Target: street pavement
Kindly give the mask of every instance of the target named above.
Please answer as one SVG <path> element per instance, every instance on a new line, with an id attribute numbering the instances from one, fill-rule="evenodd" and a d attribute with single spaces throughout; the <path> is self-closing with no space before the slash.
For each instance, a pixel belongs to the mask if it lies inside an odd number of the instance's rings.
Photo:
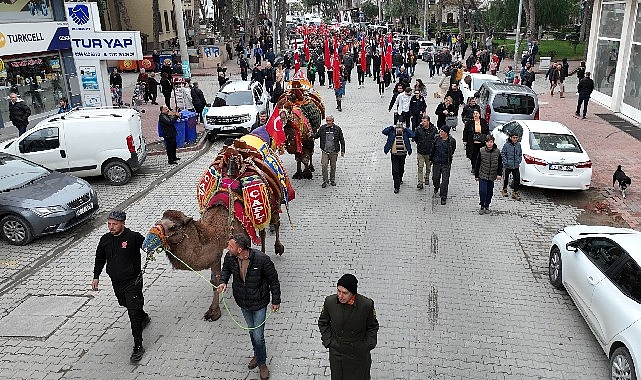
<path id="1" fill-rule="evenodd" d="M 297 198 L 289 205 L 293 225 L 282 223 L 283 256 L 273 256 L 273 235 L 266 246 L 279 272 L 283 301 L 280 310 L 265 325 L 271 379 L 329 379 L 329 362 L 316 325 L 324 297 L 334 292 L 336 281 L 344 273 L 354 273 L 359 280 L 359 292 L 374 299 L 380 326 L 377 349 L 373 350 L 372 379 L 604 379 L 608 374 L 608 360 L 566 292 L 553 289 L 546 280 L 549 243 L 557 229 L 576 222 L 583 209 L 553 202 L 539 189 L 524 189 L 521 203 L 495 194 L 490 215 L 478 215 L 478 191 L 463 151 L 460 128 L 453 134 L 457 142 L 447 206 L 432 198 L 430 188 L 416 190 L 416 156 L 409 156 L 400 194 L 393 194 L 390 158 L 383 154 L 384 137 L 380 132 L 393 118 L 387 111 L 392 86 L 381 100 L 371 78 L 358 90 L 354 74 L 343 101 L 343 112 L 336 112 L 332 91 L 319 86 L 329 112 L 344 131 L 348 151 L 338 162 L 337 187 L 321 188 L 319 155 L 314 157 L 317 169 L 312 180 L 295 180 Z M 134 182 L 124 187 L 99 189 L 102 214 L 84 234 L 65 234 L 38 240 L 25 249 L 0 243 L 0 260 L 31 263 L 32 267 L 17 267 L 16 272 L 0 279 L 0 379 L 160 379 L 175 378 L 258 379 L 257 371 L 245 368 L 252 354 L 249 338 L 225 313 L 216 323 L 201 320 L 212 298 L 212 288 L 192 272 L 172 270 L 165 256 L 150 263 L 145 274 L 145 308 L 153 320 L 144 333 L 146 353 L 139 365 L 130 365 L 131 335 L 126 311 L 118 306 L 107 275 L 102 273 L 99 292 L 90 291 L 95 246 L 106 229 L 104 213 L 120 204 L 126 207 L 129 227 L 144 234 L 166 209 L 177 209 L 198 218 L 195 184 L 222 144 L 218 142 L 207 151 L 183 153 L 183 164 L 170 174 L 162 155 L 150 159 L 150 176 L 134 176 Z M 628 203 L 635 198 L 634 187 L 624 203 L 607 188 L 612 164 L 622 163 L 634 182 L 638 177 L 639 164 L 630 152 L 639 152 L 639 144 L 592 114 L 605 111 L 591 102 L 587 121 L 572 118 L 576 96 L 569 91 L 564 99 L 546 99 L 543 75 L 539 75 L 535 87 L 541 98 L 541 118 L 563 121 L 578 134 L 594 162 L 594 185 L 610 196 L 606 202 L 629 210 L 630 221 L 639 219 Z M 227 293 L 231 314 L 242 321 L 241 312 Z M 296 169 L 292 155 L 282 156 L 289 173 Z M 420 62 L 415 77 L 426 78 L 426 65 Z M 433 114 L 439 99 L 429 98 L 428 110 Z M 17 315 L 23 319 L 19 325 L 2 324 Z M 56 300 L 67 307 L 53 318 Z M 437 90 L 435 78 L 426 80 L 431 94 Z M 47 255 L 47 260 L 39 263 L 37 255 Z M 577 84 L 567 80 L 568 90 Z M 11 268 L 0 263 L 3 273 Z"/>

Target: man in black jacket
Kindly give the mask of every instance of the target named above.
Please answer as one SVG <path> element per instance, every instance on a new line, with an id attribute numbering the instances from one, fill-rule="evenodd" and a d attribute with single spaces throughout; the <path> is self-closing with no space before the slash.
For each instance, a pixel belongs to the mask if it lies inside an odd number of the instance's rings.
<path id="1" fill-rule="evenodd" d="M 320 138 L 320 146 L 322 153 L 321 162 L 323 181 L 322 188 L 326 188 L 329 182 L 332 186 L 336 186 L 335 178 L 336 164 L 339 152 L 341 153 L 341 157 L 344 157 L 345 153 L 345 140 L 341 129 L 338 125 L 334 124 L 334 117 L 331 115 L 326 115 L 326 124 L 322 125 L 314 136 L 314 138 Z M 328 176 L 327 167 L 329 163 L 330 168 L 329 179 Z"/>
<path id="2" fill-rule="evenodd" d="M 578 118 L 581 106 L 583 102 L 583 108 L 582 119 L 586 119 L 587 110 L 588 102 L 590 98 L 591 94 L 594 89 L 594 83 L 591 77 L 591 72 L 585 72 L 585 77 L 579 81 L 577 88 L 579 94 L 578 98 L 578 102 L 575 114 Z"/>
<path id="3" fill-rule="evenodd" d="M 132 231 L 125 227 L 126 212 L 115 210 L 108 215 L 108 225 L 109 233 L 104 234 L 99 241 L 96 253 L 92 284 L 92 289 L 97 292 L 99 283 L 99 277 L 105 265 L 107 273 L 111 279 L 113 288 L 118 301 L 119 305 L 126 307 L 130 321 L 132 333 L 134 340 L 134 347 L 130 359 L 132 363 L 140 361 L 145 351 L 142 345 L 142 331 L 152 319 L 143 309 L 144 299 L 142 291 L 141 260 L 140 250 L 145 239 L 140 233 Z"/>
<path id="4" fill-rule="evenodd" d="M 200 89 L 197 81 L 195 81 L 191 90 L 192 103 L 195 109 L 199 116 L 199 120 L 202 124 L 204 121 L 202 113 L 207 103 L 202 90 Z"/>
<path id="5" fill-rule="evenodd" d="M 424 189 L 424 184 L 429 184 L 429 178 L 431 171 L 431 165 L 430 156 L 435 139 L 438 134 L 438 130 L 435 125 L 430 122 L 429 116 L 425 115 L 422 118 L 420 126 L 416 128 L 415 132 L 414 141 L 416 142 L 418 173 L 418 180 L 417 189 Z"/>
<path id="6" fill-rule="evenodd" d="M 371 356 L 370 351 L 376 347 L 379 327 L 373 300 L 358 293 L 358 281 L 353 274 L 345 274 L 338 280 L 336 294 L 326 297 L 318 322 L 323 347 L 329 348 L 329 356 L 331 375 L 331 380 L 370 380 Z"/>
<path id="7" fill-rule="evenodd" d="M 220 293 L 226 290 L 228 281 L 233 273 L 233 296 L 241 310 L 250 330 L 250 334 L 254 355 L 248 365 L 248 369 L 259 367 L 260 380 L 269 379 L 269 371 L 266 365 L 267 356 L 264 335 L 264 322 L 267 316 L 266 312 L 271 296 L 272 312 L 276 312 L 280 306 L 280 286 L 277 271 L 269 256 L 258 250 L 251 248 L 251 242 L 248 236 L 238 232 L 232 236 L 227 246 L 228 252 L 224 259 L 221 273 L 220 284 L 215 290 Z"/>
<path id="8" fill-rule="evenodd" d="M 177 133 L 174 123 L 180 116 L 178 112 L 170 111 L 167 106 L 164 105 L 159 108 L 161 112 L 159 116 L 160 131 L 165 142 L 168 159 L 168 163 L 173 165 L 176 164 L 179 159 L 176 155 L 177 143 L 176 139 Z"/>
<path id="9" fill-rule="evenodd" d="M 28 118 L 31 114 L 31 111 L 29 107 L 22 99 L 18 98 L 17 93 L 10 93 L 9 112 L 9 116 L 10 120 L 13 124 L 18 130 L 18 136 L 19 136 L 25 133 L 29 123 Z"/>
<path id="10" fill-rule="evenodd" d="M 430 155 L 430 160 L 432 163 L 432 179 L 434 190 L 433 198 L 439 196 L 440 190 L 441 205 L 445 205 L 448 193 L 450 172 L 454 153 L 456 148 L 456 140 L 450 136 L 450 127 L 444 125 L 440 127 L 439 135 L 435 138 Z"/>

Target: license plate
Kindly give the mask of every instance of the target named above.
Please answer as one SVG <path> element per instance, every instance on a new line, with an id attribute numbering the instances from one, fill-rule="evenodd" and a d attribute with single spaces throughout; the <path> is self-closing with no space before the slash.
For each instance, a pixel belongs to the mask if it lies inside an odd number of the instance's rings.
<path id="1" fill-rule="evenodd" d="M 569 171 L 573 171 L 573 166 L 569 165 L 563 165 L 553 164 L 549 164 L 549 170 Z"/>
<path id="2" fill-rule="evenodd" d="M 93 208 L 93 204 L 91 202 L 87 204 L 76 210 L 76 216 L 80 216 L 88 212 Z"/>

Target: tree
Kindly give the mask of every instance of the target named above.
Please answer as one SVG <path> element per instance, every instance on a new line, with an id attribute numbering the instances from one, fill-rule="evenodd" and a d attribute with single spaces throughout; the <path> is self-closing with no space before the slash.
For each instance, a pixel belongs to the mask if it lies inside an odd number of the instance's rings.
<path id="1" fill-rule="evenodd" d="M 153 31 L 153 49 L 160 49 L 160 44 L 159 39 L 161 24 L 159 5 L 159 0 L 153 0 L 152 3 Z"/>
<path id="2" fill-rule="evenodd" d="M 132 30 L 131 21 L 128 15 L 127 8 L 124 0 L 113 0 L 114 8 L 118 10 L 117 16 L 119 25 L 121 30 L 125 30 L 128 31 Z"/>
<path id="3" fill-rule="evenodd" d="M 361 8 L 365 18 L 369 20 L 371 20 L 378 17 L 379 11 L 379 10 L 377 5 L 372 3 L 372 2 L 368 0 L 363 3 L 361 3 Z"/>

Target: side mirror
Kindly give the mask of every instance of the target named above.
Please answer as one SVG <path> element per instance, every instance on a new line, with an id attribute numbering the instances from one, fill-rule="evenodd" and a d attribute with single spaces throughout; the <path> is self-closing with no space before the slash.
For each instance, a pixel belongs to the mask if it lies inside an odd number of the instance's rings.
<path id="1" fill-rule="evenodd" d="M 578 249 L 577 248 L 574 244 L 576 242 L 570 242 L 566 244 L 566 250 L 570 252 L 577 252 Z"/>

